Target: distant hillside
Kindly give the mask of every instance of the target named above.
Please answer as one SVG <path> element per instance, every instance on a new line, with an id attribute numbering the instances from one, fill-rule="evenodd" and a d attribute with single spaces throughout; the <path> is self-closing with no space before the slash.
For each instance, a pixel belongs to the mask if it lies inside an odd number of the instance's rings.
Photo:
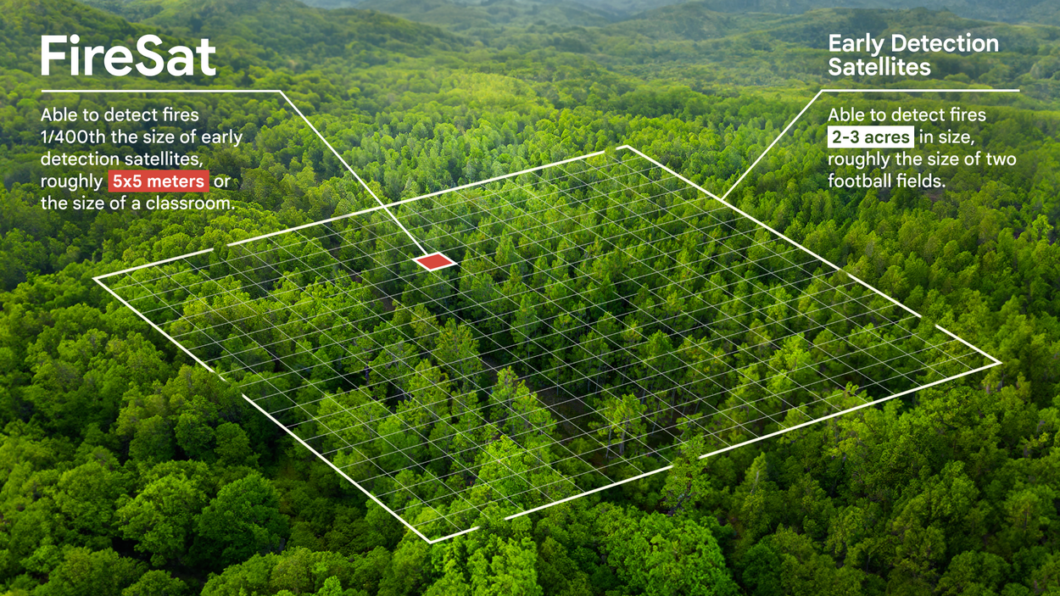
<path id="1" fill-rule="evenodd" d="M 907 9 L 925 8 L 934 11 L 945 10 L 965 18 L 969 18 L 1014 23 L 1026 22 L 1035 23 L 1060 24 L 1056 19 L 1060 17 L 1060 3 L 1055 0 L 1012 0 L 1000 2 L 996 0 L 707 0 L 695 3 L 717 12 L 734 13 L 745 13 L 754 12 L 780 14 L 799 14 L 812 10 L 824 8 Z M 652 9 L 671 4 L 667 2 L 656 2 Z M 606 3 L 608 0 L 583 0 L 587 2 Z M 615 0 L 620 4 L 625 3 L 621 0 Z"/>
<path id="2" fill-rule="evenodd" d="M 4 15 L 0 22 L 0 68 L 39 74 L 41 35 L 55 35 L 79 32 L 85 42 L 129 45 L 134 43 L 138 37 L 148 32 L 155 32 L 151 27 L 133 23 L 114 15 L 71 0 L 0 0 L 0 12 Z M 57 78 L 62 76 L 63 70 L 58 68 L 51 76 Z M 165 41 L 176 41 L 164 34 Z M 164 73 L 158 80 L 166 79 Z"/>
<path id="3" fill-rule="evenodd" d="M 930 34 L 935 36 L 955 35 L 971 31 L 979 35 L 999 38 L 1005 51 L 1034 51 L 1037 37 L 1025 28 L 1002 23 L 964 18 L 947 11 L 931 11 L 926 9 L 896 10 L 835 8 L 814 10 L 807 13 L 796 14 L 719 12 L 713 9 L 726 0 L 706 0 L 656 9 L 609 26 L 604 29 L 613 34 L 639 35 L 653 39 L 687 40 L 696 41 L 753 32 L 778 40 L 809 48 L 824 49 L 830 33 L 849 35 L 887 35 L 900 32 L 906 35 Z"/>
<path id="4" fill-rule="evenodd" d="M 479 4 L 456 2 L 449 0 L 362 0 L 356 8 L 372 9 L 420 22 L 433 24 L 455 31 L 471 31 L 487 27 L 507 26 L 520 28 L 535 25 L 569 27 L 598 26 L 608 24 L 620 16 L 608 12 L 587 7 L 577 3 L 529 2 L 518 0 L 497 0 Z"/>
<path id="5" fill-rule="evenodd" d="M 1056 0 L 1013 0 L 1005 2 L 994 0 L 708 0 L 686 4 L 676 0 L 402 0 L 394 2 L 383 0 L 304 0 L 306 4 L 328 8 L 349 7 L 371 8 L 417 21 L 457 29 L 465 29 L 486 25 L 515 25 L 540 24 L 582 26 L 598 24 L 585 17 L 605 17 L 613 21 L 633 19 L 644 13 L 668 7 L 678 12 L 687 11 L 693 13 L 704 10 L 712 12 L 733 14 L 762 13 L 793 15 L 824 8 L 901 9 L 925 8 L 933 11 L 945 10 L 965 18 L 1014 23 L 1034 23 L 1060 25 L 1060 3 Z M 100 2 L 120 2 L 124 0 L 96 0 Z"/>
<path id="6" fill-rule="evenodd" d="M 207 36 L 216 41 L 224 42 L 266 59 L 304 62 L 343 55 L 356 54 L 363 50 L 383 48 L 406 55 L 422 55 L 436 49 L 448 49 L 466 43 L 441 30 L 374 11 L 350 9 L 326 10 L 308 6 L 296 0 L 84 0 L 89 4 L 115 13 L 128 19 L 155 26 L 177 35 Z"/>

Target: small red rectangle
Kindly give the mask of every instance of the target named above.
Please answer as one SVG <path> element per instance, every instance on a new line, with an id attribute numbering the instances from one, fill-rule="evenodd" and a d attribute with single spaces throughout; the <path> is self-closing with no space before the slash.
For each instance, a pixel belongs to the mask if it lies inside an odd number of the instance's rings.
<path id="1" fill-rule="evenodd" d="M 160 192 L 206 192 L 210 190 L 210 177 L 208 170 L 108 170 L 108 192 L 117 193 Z"/>
<path id="2" fill-rule="evenodd" d="M 415 261 L 427 270 L 433 271 L 457 264 L 440 252 L 416 258 Z"/>

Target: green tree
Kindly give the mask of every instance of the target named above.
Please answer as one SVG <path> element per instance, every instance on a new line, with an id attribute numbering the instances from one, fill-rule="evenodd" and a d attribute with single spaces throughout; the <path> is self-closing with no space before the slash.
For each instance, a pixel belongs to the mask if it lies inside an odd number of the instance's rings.
<path id="1" fill-rule="evenodd" d="M 39 593 L 49 596 L 121 596 L 124 589 L 134 583 L 145 571 L 143 563 L 127 558 L 121 557 L 111 549 L 97 551 L 76 547 L 64 549 L 62 560 L 48 575 L 48 582 L 39 588 Z"/>
<path id="2" fill-rule="evenodd" d="M 708 528 L 690 519 L 673 518 L 657 513 L 641 515 L 614 508 L 609 508 L 601 514 L 598 523 L 602 544 L 610 567 L 631 588 L 651 596 L 665 596 L 685 594 L 736 595 L 738 589 L 727 568 L 720 548 Z"/>
<path id="3" fill-rule="evenodd" d="M 227 565 L 245 560 L 257 553 L 278 549 L 287 532 L 288 519 L 279 512 L 279 493 L 273 485 L 259 474 L 253 473 L 244 478 L 225 485 L 202 511 L 195 521 L 197 541 L 196 546 L 202 548 L 203 557 L 216 556 L 222 564 Z"/>
<path id="4" fill-rule="evenodd" d="M 475 596 L 499 596 L 503 595 L 524 596 L 541 596 L 543 592 L 542 587 L 538 584 L 536 567 L 537 557 L 535 545 L 530 538 L 504 540 L 494 536 L 485 546 L 479 549 L 469 558 L 467 563 L 471 578 L 471 593 Z"/>
<path id="5" fill-rule="evenodd" d="M 206 504 L 207 497 L 197 481 L 179 472 L 165 475 L 151 482 L 134 498 L 126 502 L 117 512 L 123 535 L 128 539 L 137 541 L 136 550 L 151 554 L 151 563 L 156 566 L 163 566 L 168 560 L 183 559 L 192 538 L 195 518 Z"/>
<path id="6" fill-rule="evenodd" d="M 479 378 L 482 368 L 482 364 L 478 352 L 478 342 L 475 338 L 472 330 L 469 326 L 457 324 L 456 319 L 449 319 L 439 333 L 435 344 L 435 348 L 432 354 L 436 361 L 447 371 L 456 385 L 464 390 L 476 390 L 482 385 Z"/>
<path id="7" fill-rule="evenodd" d="M 123 590 L 120 596 L 182 596 L 187 594 L 188 589 L 186 584 L 179 579 L 172 577 L 168 572 L 160 570 L 151 570 L 144 574 L 133 584 Z"/>
<path id="8" fill-rule="evenodd" d="M 54 503 L 66 518 L 70 528 L 84 535 L 87 540 L 89 536 L 107 537 L 99 543 L 109 542 L 109 537 L 116 535 L 118 501 L 130 488 L 130 478 L 119 465 L 116 457 L 104 448 L 96 447 L 90 452 L 88 461 L 72 469 L 65 471 L 59 479 Z"/>
<path id="9" fill-rule="evenodd" d="M 595 432 L 602 438 L 606 438 L 608 451 L 608 458 L 612 457 L 613 452 L 617 451 L 617 455 L 621 458 L 625 456 L 626 447 L 629 440 L 639 441 L 646 430 L 645 416 L 646 408 L 642 402 L 632 394 L 628 393 L 621 396 L 612 396 L 608 398 L 600 412 L 603 421 L 599 424 L 600 428 Z M 617 450 L 612 447 L 617 443 Z"/>
<path id="10" fill-rule="evenodd" d="M 218 426 L 215 430 L 216 446 L 214 450 L 218 460 L 221 464 L 239 466 L 257 466 L 258 456 L 251 447 L 246 433 L 238 424 L 227 422 Z"/>

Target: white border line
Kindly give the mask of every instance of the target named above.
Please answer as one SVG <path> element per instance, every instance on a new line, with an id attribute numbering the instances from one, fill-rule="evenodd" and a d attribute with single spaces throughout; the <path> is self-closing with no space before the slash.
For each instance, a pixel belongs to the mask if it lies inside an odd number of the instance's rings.
<path id="1" fill-rule="evenodd" d="M 403 204 L 452 192 L 466 189 L 471 187 L 484 185 L 490 183 L 536 171 L 590 158 L 606 154 L 606 150 L 602 151 L 593 152 L 535 167 L 525 169 L 520 171 L 491 178 L 446 189 L 433 192 L 419 196 L 394 202 L 390 204 L 394 206 Z"/>
<path id="2" fill-rule="evenodd" d="M 942 332 L 968 347 L 994 362 L 996 364 L 1002 364 L 1002 362 L 996 358 L 954 334 L 937 324 L 935 326 Z"/>
<path id="3" fill-rule="evenodd" d="M 598 151 L 536 167 L 529 168 L 513 173 L 430 193 L 423 195 L 357 211 L 334 217 L 284 229 L 269 233 L 228 243 L 227 247 L 237 246 L 283 234 L 358 216 L 451 192 L 495 182 L 552 167 L 603 155 L 607 151 Z M 203 254 L 211 252 L 211 248 L 165 259 L 101 275 L 93 279 L 101 279 Z"/>
<path id="4" fill-rule="evenodd" d="M 990 364 L 968 371 L 805 422 L 701 455 L 696 459 L 704 459 L 834 418 L 871 406 L 989 369 L 1002 364 L 999 360 L 936 324 L 939 330 L 990 360 Z M 903 305 L 887 295 L 748 214 L 732 205 L 629 145 L 621 145 L 616 150 L 628 150 L 678 178 L 819 260 L 851 277 L 862 285 L 919 318 L 920 314 Z M 477 530 L 478 526 L 430 540 L 403 518 L 395 513 L 377 498 L 270 415 L 257 404 L 243 395 L 252 405 L 346 479 L 399 520 L 427 543 L 434 544 Z M 507 521 L 673 469 L 673 464 L 666 466 L 517 513 L 502 518 Z M 595 152 L 578 157 L 459 187 L 461 189 L 484 184 L 561 164 L 602 155 L 607 152 Z M 333 219 L 308 224 L 229 244 L 233 246 L 324 223 Z M 178 260 L 185 257 L 175 257 L 168 259 L 106 275 L 110 276 Z M 173 342 L 178 343 L 108 288 L 109 292 Z M 403 204 L 450 191 L 440 191 L 431 194 L 404 200 Z M 380 206 L 369 209 L 340 217 L 347 217 L 379 210 Z M 208 253 L 211 249 L 185 255 L 187 257 Z M 177 343 L 183 350 L 205 366 L 201 361 Z M 102 285 L 101 277 L 95 280 Z"/>
<path id="5" fill-rule="evenodd" d="M 985 89 L 974 89 L 970 88 L 958 89 L 940 89 L 920 88 L 888 89 L 884 88 L 876 89 L 845 89 L 828 88 L 820 90 L 822 92 L 837 93 L 926 93 L 934 92 L 941 93 L 1021 93 L 1021 89 L 1017 88 L 1009 88 L 997 89 L 993 88 Z"/>
<path id="6" fill-rule="evenodd" d="M 725 193 L 719 197 L 629 145 L 620 145 L 616 150 L 628 150 L 643 158 L 819 260 L 844 273 L 862 285 L 918 318 L 922 316 L 884 293 L 745 212 L 728 203 L 725 199 L 746 177 L 824 92 L 842 93 L 894 92 L 903 93 L 938 92 L 972 92 L 1019 93 L 1018 89 L 963 90 L 945 89 L 821 89 Z M 369 213 L 382 209 L 397 221 L 389 208 L 427 198 L 486 184 L 532 172 L 605 154 L 607 151 L 598 151 L 552 163 L 387 204 L 383 204 L 326 140 L 320 134 L 282 91 L 274 91 L 281 94 L 377 201 L 379 206 L 230 243 L 228 246 L 235 246 L 314 226 Z M 802 423 L 701 455 L 696 459 L 704 459 L 834 418 L 1001 365 L 1001 361 L 936 324 L 937 329 L 990 360 L 990 364 Z M 434 544 L 478 530 L 478 526 L 434 539 L 428 538 L 382 502 L 250 399 L 243 395 L 246 400 L 356 487 L 427 543 Z M 215 371 L 189 351 L 103 283 L 104 278 L 208 253 L 214 249 L 207 249 L 98 276 L 93 279 L 123 304 L 208 370 Z M 673 464 L 505 517 L 504 521 L 514 519 L 672 469 Z M 185 92 L 219 93 L 228 92 L 261 92 L 256 90 L 185 90 Z M 114 90 L 102 90 L 97 92 L 133 92 Z M 416 241 L 401 224 L 397 222 L 409 237 Z M 51 92 L 79 92 L 64 90 Z"/>
<path id="7" fill-rule="evenodd" d="M 937 385 L 992 368 L 1001 364 L 1000 360 L 990 364 L 944 379 L 936 381 L 834 413 L 754 438 L 698 456 L 696 459 L 700 460 L 717 455 L 758 442 L 844 415 Z M 503 518 L 505 520 L 510 520 L 542 510 L 589 495 L 672 469 L 672 464 L 628 478 L 611 484 L 586 491 L 563 499 Z"/>
<path id="8" fill-rule="evenodd" d="M 210 248 L 179 256 L 173 257 L 150 263 L 141 265 L 123 270 L 100 275 L 93 278 L 96 281 L 113 276 L 159 265 L 212 252 L 214 248 Z"/>
<path id="9" fill-rule="evenodd" d="M 747 445 L 770 438 L 843 415 L 875 405 L 925 389 L 998 366 L 1002 363 L 999 361 L 943 379 L 938 380 L 885 397 L 825 416 L 749 440 L 742 443 L 717 450 L 708 454 L 700 455 L 697 459 L 701 459 L 729 451 L 741 446 Z"/>
<path id="10" fill-rule="evenodd" d="M 227 247 L 235 246 L 275 236 L 288 232 L 299 230 L 377 211 L 385 207 L 394 207 L 447 193 L 461 190 L 519 176 L 525 174 L 552 167 L 597 156 L 603 155 L 606 151 L 599 151 L 540 166 L 526 169 L 513 173 L 495 177 L 484 180 L 426 194 L 415 197 L 392 202 L 384 206 L 373 207 L 323 220 L 313 222 L 229 243 Z"/>
<path id="11" fill-rule="evenodd" d="M 93 280 L 102 287 L 120 302 L 131 310 L 158 332 L 168 339 L 189 356 L 196 362 L 200 364 L 212 373 L 217 374 L 222 380 L 226 380 L 212 368 L 173 338 L 158 326 L 111 289 L 98 277 Z"/>
<path id="12" fill-rule="evenodd" d="M 294 439 L 314 454 L 336 472 L 346 479 L 360 490 L 367 496 L 386 511 L 398 519 L 410 530 L 422 539 L 430 543 L 432 541 L 428 538 L 359 484 L 350 477 L 333 463 L 327 459 L 321 454 L 310 446 L 301 438 L 283 424 L 276 420 L 273 416 L 244 394 L 241 394 L 244 399 L 276 425 L 283 429 Z"/>
<path id="13" fill-rule="evenodd" d="M 721 201 L 731 208 L 832 266 L 836 266 L 725 201 L 728 196 L 760 162 L 823 93 L 995 93 L 1020 93 L 1021 89 L 836 89 L 826 88 L 818 91 L 814 96 L 726 192 L 720 197 L 667 168 L 629 145 L 617 146 L 615 150 L 628 149 L 656 164 L 713 198 Z M 552 167 L 605 154 L 606 150 L 593 152 L 540 166 L 529 168 L 516 172 L 388 203 L 346 214 L 232 242 L 226 245 L 232 247 L 276 236 L 285 233 L 304 229 L 362 215 L 383 209 L 397 221 L 390 208 L 451 192 L 487 184 Z M 378 198 L 320 134 L 281 90 L 217 90 L 193 89 L 189 90 L 173 90 L 169 92 L 202 93 L 257 93 L 264 92 L 281 94 L 366 189 L 379 202 Z M 160 92 L 168 90 L 42 90 L 46 93 L 111 93 Z M 850 274 L 846 273 L 862 284 L 918 317 L 916 313 Z M 155 263 L 157 264 L 195 255 L 191 253 Z M 109 277 L 129 270 L 111 273 L 101 277 Z M 402 225 L 404 232 L 412 237 Z"/>
<path id="14" fill-rule="evenodd" d="M 916 317 L 921 319 L 921 315 L 840 267 L 798 243 L 754 217 L 704 189 L 695 183 L 658 162 L 630 146 L 622 146 L 621 148 L 628 149 L 688 184 L 712 197 L 728 207 L 772 233 L 797 247 L 822 262 L 847 275 L 852 279 L 868 289 L 876 293 Z"/>

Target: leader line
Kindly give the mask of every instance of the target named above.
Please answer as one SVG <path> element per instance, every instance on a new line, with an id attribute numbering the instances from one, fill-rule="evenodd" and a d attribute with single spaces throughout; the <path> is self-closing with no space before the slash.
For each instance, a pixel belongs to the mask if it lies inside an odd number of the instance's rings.
<path id="1" fill-rule="evenodd" d="M 233 93 L 275 93 L 280 95 L 319 138 L 368 193 L 372 197 L 394 222 L 410 239 L 425 256 L 431 253 L 414 237 L 389 208 L 326 139 L 282 90 L 270 89 L 257 90 L 239 89 L 75 89 L 42 89 L 41 93 L 85 94 L 90 93 L 179 93 L 202 94 Z"/>

